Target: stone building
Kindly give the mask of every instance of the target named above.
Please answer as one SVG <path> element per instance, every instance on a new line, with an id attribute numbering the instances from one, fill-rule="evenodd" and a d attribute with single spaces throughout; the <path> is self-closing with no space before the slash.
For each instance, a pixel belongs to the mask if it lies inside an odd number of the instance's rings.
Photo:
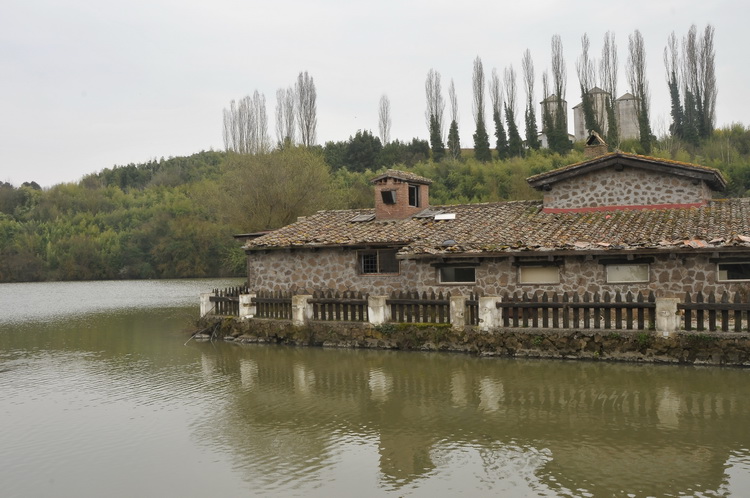
<path id="1" fill-rule="evenodd" d="M 638 139 L 640 135 L 637 116 L 638 99 L 630 93 L 626 93 L 614 102 L 620 140 Z M 598 87 L 594 87 L 588 94 L 591 95 L 594 113 L 601 126 L 602 133 L 606 135 L 609 128 L 606 110 L 606 101 L 609 96 L 607 92 Z M 573 107 L 574 127 L 574 136 L 576 141 L 585 140 L 588 136 L 589 130 L 586 129 L 582 102 Z"/>
<path id="2" fill-rule="evenodd" d="M 397 291 L 438 291 L 467 294 L 476 291 L 492 296 L 514 291 L 591 292 L 655 291 L 659 297 L 682 297 L 684 292 L 750 290 L 750 198 L 714 199 L 725 188 L 725 180 L 717 170 L 697 165 L 613 152 L 528 178 L 529 185 L 543 192 L 544 200 L 433 206 L 429 205 L 429 179 L 393 169 L 373 179 L 375 209 L 322 211 L 246 242 L 249 288 L 253 291 L 281 290 L 307 294 L 317 290 L 359 291 L 382 295 Z"/>

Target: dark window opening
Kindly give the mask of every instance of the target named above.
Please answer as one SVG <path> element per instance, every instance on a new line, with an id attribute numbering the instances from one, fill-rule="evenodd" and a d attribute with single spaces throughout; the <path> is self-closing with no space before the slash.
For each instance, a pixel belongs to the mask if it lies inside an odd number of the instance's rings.
<path id="1" fill-rule="evenodd" d="M 733 280 L 750 280 L 750 262 L 734 262 L 730 263 L 718 263 L 719 277 L 718 279 L 722 281 Z"/>
<path id="2" fill-rule="evenodd" d="M 475 267 L 443 267 L 439 268 L 440 280 L 441 283 L 475 283 Z"/>
<path id="3" fill-rule="evenodd" d="M 381 196 L 384 204 L 396 204 L 396 191 L 394 190 L 383 190 L 385 191 L 381 191 Z"/>
<path id="4" fill-rule="evenodd" d="M 378 274 L 399 273 L 399 262 L 396 258 L 396 250 L 373 250 L 369 251 L 361 251 L 359 254 L 359 269 L 361 274 Z"/>
<path id="5" fill-rule="evenodd" d="M 409 206 L 418 207 L 420 206 L 419 197 L 419 185 L 409 185 Z"/>

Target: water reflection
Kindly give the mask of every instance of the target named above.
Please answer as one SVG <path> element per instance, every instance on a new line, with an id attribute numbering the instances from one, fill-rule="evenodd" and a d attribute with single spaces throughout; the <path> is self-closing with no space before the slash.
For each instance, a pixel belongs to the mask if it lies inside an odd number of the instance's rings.
<path id="1" fill-rule="evenodd" d="M 310 479 L 330 479 L 338 471 L 348 444 L 376 445 L 382 487 L 406 491 L 452 478 L 457 462 L 469 469 L 475 484 L 551 495 L 608 494 L 632 493 L 653 495 L 710 493 L 725 489 L 730 458 L 750 446 L 748 390 L 743 386 L 747 371 L 636 365 L 500 360 L 434 354 L 324 350 L 224 344 L 212 347 L 200 345 L 220 373 L 230 382 L 234 379 L 242 389 L 230 390 L 231 400 L 206 437 L 219 438 L 229 444 L 250 481 L 266 476 L 268 483 L 299 482 Z"/>
<path id="2" fill-rule="evenodd" d="M 750 405 L 749 370 L 622 364 L 484 359 L 462 355 L 324 349 L 186 342 L 188 328 L 198 308 L 173 307 L 175 296 L 169 296 L 162 309 L 109 311 L 20 321 L 14 307 L 0 317 L 0 447 L 2 496 L 220 496 L 481 495 L 530 496 L 689 495 L 693 496 L 742 495 L 750 486 L 750 437 L 746 422 Z M 85 295 L 107 288 L 104 298 L 132 293 L 139 303 L 145 286 L 125 283 L 117 288 L 96 283 Z M 58 294 L 81 286 L 51 286 L 39 302 L 52 302 Z M 147 285 L 155 296 L 161 284 Z M 0 298 L 10 292 L 0 285 Z"/>

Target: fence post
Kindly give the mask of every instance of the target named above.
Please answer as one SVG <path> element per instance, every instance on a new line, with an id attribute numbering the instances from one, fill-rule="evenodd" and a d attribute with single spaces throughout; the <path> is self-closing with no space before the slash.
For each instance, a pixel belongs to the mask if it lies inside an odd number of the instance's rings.
<path id="1" fill-rule="evenodd" d="M 479 329 L 483 331 L 489 331 L 496 328 L 500 328 L 502 324 L 502 313 L 501 309 L 497 307 L 497 303 L 502 301 L 502 297 L 479 297 Z"/>
<path id="2" fill-rule="evenodd" d="M 313 316 L 313 305 L 308 303 L 308 299 L 312 299 L 313 295 L 292 295 L 292 325 L 299 326 L 306 325 Z"/>
<path id="3" fill-rule="evenodd" d="M 256 296 L 256 294 L 239 294 L 239 318 L 250 318 L 254 317 L 257 313 L 257 305 L 251 302 Z"/>
<path id="4" fill-rule="evenodd" d="M 680 300 L 679 298 L 664 298 L 656 297 L 656 307 L 655 311 L 656 319 L 655 324 L 656 332 L 664 337 L 668 337 L 676 333 L 679 328 L 680 322 L 679 316 L 677 313 L 677 307 Z"/>
<path id="5" fill-rule="evenodd" d="M 215 294 L 209 293 L 200 293 L 200 316 L 203 317 L 211 313 L 213 307 L 210 301 L 210 297 Z"/>
<path id="6" fill-rule="evenodd" d="M 465 314 L 466 302 L 466 296 L 460 295 L 450 296 L 450 320 L 452 328 L 457 329 L 464 329 L 466 322 Z"/>
<path id="7" fill-rule="evenodd" d="M 390 307 L 386 305 L 387 296 L 368 296 L 368 319 L 370 324 L 374 325 L 378 325 L 389 322 L 391 318 L 390 313 Z"/>

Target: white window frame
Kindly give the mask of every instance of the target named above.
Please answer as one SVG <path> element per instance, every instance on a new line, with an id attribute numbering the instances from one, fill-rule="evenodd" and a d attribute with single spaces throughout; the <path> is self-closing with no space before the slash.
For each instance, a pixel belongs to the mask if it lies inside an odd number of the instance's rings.
<path id="1" fill-rule="evenodd" d="M 408 184 L 408 205 L 412 207 L 420 207 L 420 186 L 415 184 Z M 413 196 L 413 202 L 411 201 Z"/>
<path id="2" fill-rule="evenodd" d="M 440 284 L 453 285 L 476 284 L 476 266 L 446 266 L 437 268 L 438 276 L 438 280 Z M 459 281 L 443 280 L 443 270 L 447 269 L 460 269 L 465 270 L 472 269 L 474 274 L 474 279 L 470 281 Z"/>
<path id="3" fill-rule="evenodd" d="M 650 269 L 650 264 L 646 263 L 614 263 L 605 265 L 605 279 L 606 283 L 649 283 L 651 274 Z M 614 279 L 614 276 L 610 278 L 610 269 L 618 269 L 621 267 L 645 267 L 646 273 L 646 279 Z"/>
<path id="4" fill-rule="evenodd" d="M 522 264 L 518 266 L 517 276 L 519 284 L 526 285 L 541 285 L 558 284 L 561 282 L 560 267 L 557 265 L 524 265 Z M 542 269 L 549 270 L 551 269 L 556 271 L 556 280 L 542 281 L 528 281 L 524 280 L 524 271 L 532 270 L 533 269 Z"/>
<path id="5" fill-rule="evenodd" d="M 750 281 L 750 278 L 742 279 L 734 279 L 728 278 L 728 273 L 726 275 L 726 270 L 722 270 L 722 265 L 750 265 L 750 260 L 746 261 L 735 261 L 717 262 L 717 281 L 722 282 L 746 282 Z M 722 272 L 725 272 L 725 276 L 726 277 L 722 278 Z"/>

